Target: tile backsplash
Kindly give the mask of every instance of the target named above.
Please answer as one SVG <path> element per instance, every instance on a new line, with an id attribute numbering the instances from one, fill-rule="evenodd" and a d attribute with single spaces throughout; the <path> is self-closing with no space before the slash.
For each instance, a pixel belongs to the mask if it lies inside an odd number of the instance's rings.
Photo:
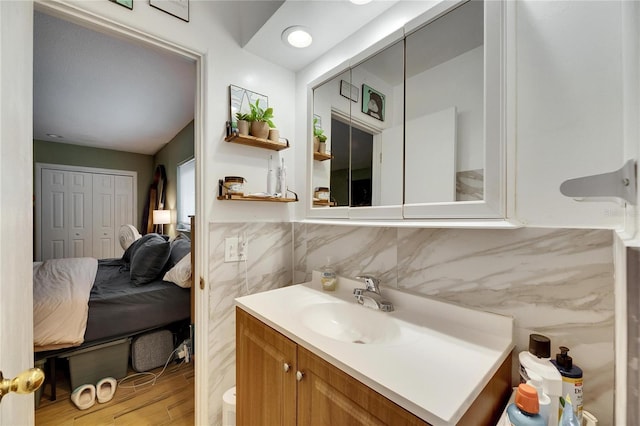
<path id="1" fill-rule="evenodd" d="M 611 231 L 524 228 L 508 230 L 372 228 L 295 223 L 294 228 L 294 267 L 296 283 L 309 281 L 312 270 L 321 268 L 329 255 L 339 275 L 352 277 L 365 272 L 378 276 L 383 284 L 453 303 L 510 316 L 515 319 L 516 363 L 518 351 L 527 350 L 529 333 L 536 332 L 551 337 L 553 355 L 560 345 L 568 346 L 575 364 L 584 370 L 584 407 L 598 417 L 602 425 L 613 424 L 614 357 L 613 238 Z"/>
<path id="2" fill-rule="evenodd" d="M 235 298 L 251 293 L 259 292 L 290 285 L 292 280 L 292 223 L 209 223 L 210 242 L 208 267 L 209 271 L 209 346 L 208 350 L 209 374 L 208 382 L 209 392 L 209 424 L 217 425 L 222 423 L 222 395 L 226 390 L 235 385 Z M 248 242 L 248 262 L 224 263 L 225 239 L 229 237 L 237 237 Z"/>

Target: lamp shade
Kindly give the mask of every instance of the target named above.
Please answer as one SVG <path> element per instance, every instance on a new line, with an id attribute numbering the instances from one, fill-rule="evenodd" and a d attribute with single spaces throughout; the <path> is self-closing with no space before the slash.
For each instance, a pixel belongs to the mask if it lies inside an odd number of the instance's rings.
<path id="1" fill-rule="evenodd" d="M 160 224 L 170 224 L 171 222 L 171 214 L 170 210 L 153 210 L 153 224 L 157 225 Z"/>

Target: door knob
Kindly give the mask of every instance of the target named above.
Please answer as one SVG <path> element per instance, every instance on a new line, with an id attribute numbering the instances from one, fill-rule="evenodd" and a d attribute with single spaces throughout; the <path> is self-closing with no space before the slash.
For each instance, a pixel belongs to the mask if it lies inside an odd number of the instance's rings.
<path id="1" fill-rule="evenodd" d="M 288 372 L 290 370 L 290 366 L 289 364 L 285 362 L 283 365 L 283 368 L 284 372 Z"/>
<path id="2" fill-rule="evenodd" d="M 304 376 L 304 373 L 300 371 L 297 371 L 296 376 L 297 381 L 301 381 Z"/>
<path id="3" fill-rule="evenodd" d="M 24 371 L 13 379 L 4 379 L 1 370 L 0 373 L 0 402 L 2 397 L 11 392 L 14 392 L 20 394 L 27 394 L 32 393 L 40 387 L 44 381 L 45 376 L 43 371 L 38 368 L 31 368 L 31 369 Z"/>

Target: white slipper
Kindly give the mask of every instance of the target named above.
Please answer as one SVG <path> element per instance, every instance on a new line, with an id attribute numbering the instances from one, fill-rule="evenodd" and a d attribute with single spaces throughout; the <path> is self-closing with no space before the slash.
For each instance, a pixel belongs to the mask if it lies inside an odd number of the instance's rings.
<path id="1" fill-rule="evenodd" d="M 96 385 L 96 389 L 97 399 L 99 403 L 105 403 L 111 400 L 115 393 L 117 386 L 117 382 L 115 378 L 111 377 L 107 377 L 100 380 Z"/>
<path id="2" fill-rule="evenodd" d="M 72 402 L 76 405 L 79 410 L 85 410 L 91 407 L 95 404 L 96 398 L 96 389 L 94 385 L 90 384 L 86 384 L 78 387 L 73 391 L 70 397 Z"/>

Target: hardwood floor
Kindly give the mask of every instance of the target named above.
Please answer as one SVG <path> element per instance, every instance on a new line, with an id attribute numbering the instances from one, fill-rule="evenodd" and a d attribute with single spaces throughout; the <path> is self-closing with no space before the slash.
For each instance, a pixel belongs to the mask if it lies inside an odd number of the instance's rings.
<path id="1" fill-rule="evenodd" d="M 180 365 L 170 364 L 153 386 L 141 384 L 149 380 L 149 376 L 142 376 L 126 381 L 117 388 L 114 398 L 110 402 L 102 404 L 97 403 L 89 409 L 81 411 L 70 400 L 69 383 L 63 372 L 58 373 L 57 397 L 56 401 L 49 401 L 50 389 L 48 385 L 43 392 L 39 407 L 35 412 L 35 426 L 64 425 L 187 425 L 194 425 L 194 364 L 190 363 Z M 161 367 L 151 371 L 157 374 L 163 369 Z M 135 384 L 136 388 L 125 388 Z M 131 370 L 129 374 L 136 373 Z"/>

